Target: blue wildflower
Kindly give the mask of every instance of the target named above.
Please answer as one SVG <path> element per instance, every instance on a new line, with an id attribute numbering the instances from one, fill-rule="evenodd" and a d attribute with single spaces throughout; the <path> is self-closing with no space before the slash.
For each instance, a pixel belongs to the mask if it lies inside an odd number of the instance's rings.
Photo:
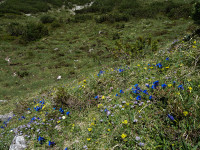
<path id="1" fill-rule="evenodd" d="M 117 93 L 116 96 L 119 96 Z"/>
<path id="2" fill-rule="evenodd" d="M 153 82 L 154 85 L 157 86 L 159 85 L 159 81 L 157 81 Z"/>
<path id="3" fill-rule="evenodd" d="M 159 62 L 156 66 L 159 68 L 162 68 L 162 64 L 160 63 Z"/>
<path id="4" fill-rule="evenodd" d="M 141 96 L 138 95 L 136 98 L 136 100 L 141 100 Z"/>
<path id="5" fill-rule="evenodd" d="M 152 87 L 152 89 L 156 89 L 156 85 L 152 85 L 151 89 Z"/>
<path id="6" fill-rule="evenodd" d="M 183 85 L 179 85 L 178 88 L 179 89 L 180 89 L 184 90 Z"/>
<path id="7" fill-rule="evenodd" d="M 123 90 L 120 90 L 120 93 L 124 93 Z"/>
<path id="8" fill-rule="evenodd" d="M 49 140 L 49 144 L 47 145 L 51 146 L 55 145 L 55 143 L 50 141 Z"/>
<path id="9" fill-rule="evenodd" d="M 143 93 L 147 94 L 148 96 L 148 94 L 147 90 L 144 90 Z"/>
<path id="10" fill-rule="evenodd" d="M 138 84 L 133 85 L 137 88 L 138 88 Z"/>
<path id="11" fill-rule="evenodd" d="M 168 113 L 168 117 L 173 121 L 175 120 L 173 116 L 169 114 Z"/>
<path id="12" fill-rule="evenodd" d="M 43 137 L 39 136 L 38 141 L 41 143 L 39 144 L 43 144 L 44 141 L 45 143 L 45 139 Z"/>
<path id="13" fill-rule="evenodd" d="M 20 118 L 25 119 L 25 117 L 23 116 Z"/>
<path id="14" fill-rule="evenodd" d="M 107 112 L 108 111 L 107 108 L 103 111 Z"/>
<path id="15" fill-rule="evenodd" d="M 68 150 L 67 146 L 65 149 L 66 150 Z"/>
<path id="16" fill-rule="evenodd" d="M 149 96 L 149 100 L 153 99 L 152 98 L 152 96 Z"/>
<path id="17" fill-rule="evenodd" d="M 124 71 L 123 69 L 120 69 L 118 70 L 120 73 Z"/>
<path id="18" fill-rule="evenodd" d="M 66 115 L 69 116 L 70 112 L 66 112 Z"/>
<path id="19" fill-rule="evenodd" d="M 163 89 L 167 87 L 167 85 L 165 84 L 163 84 L 161 85 Z"/>
<path id="20" fill-rule="evenodd" d="M 100 96 L 95 96 L 95 99 L 98 99 L 99 97 Z"/>
<path id="21" fill-rule="evenodd" d="M 64 110 L 61 108 L 58 110 L 63 114 L 64 114 Z"/>
<path id="22" fill-rule="evenodd" d="M 149 84 L 145 84 L 147 88 L 149 88 Z"/>
<path id="23" fill-rule="evenodd" d="M 166 59 L 168 62 L 169 58 L 169 57 L 167 57 Z"/>

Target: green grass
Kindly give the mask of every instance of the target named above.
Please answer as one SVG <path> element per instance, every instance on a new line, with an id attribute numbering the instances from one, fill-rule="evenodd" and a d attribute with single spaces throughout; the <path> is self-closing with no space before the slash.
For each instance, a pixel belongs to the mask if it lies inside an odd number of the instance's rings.
<path id="1" fill-rule="evenodd" d="M 48 143 L 49 139 L 57 144 L 51 149 L 63 149 L 67 147 L 70 149 L 82 149 L 86 144 L 89 149 L 188 149 L 198 149 L 199 133 L 199 84 L 199 67 L 198 63 L 199 55 L 199 37 L 195 37 L 191 41 L 181 42 L 182 37 L 194 31 L 198 26 L 193 24 L 193 22 L 190 18 L 170 19 L 167 16 L 160 14 L 152 18 L 143 18 L 131 17 L 128 22 L 112 22 L 96 23 L 95 18 L 101 14 L 89 13 L 90 18 L 81 19 L 81 13 L 77 18 L 69 15 L 68 11 L 62 10 L 60 12 L 56 11 L 52 11 L 45 14 L 55 16 L 59 27 L 53 28 L 51 23 L 45 25 L 49 31 L 49 35 L 35 41 L 24 44 L 20 44 L 21 35 L 17 37 L 8 35 L 6 30 L 9 22 L 19 22 L 24 25 L 34 22 L 39 22 L 44 13 L 38 13 L 30 17 L 20 15 L 16 16 L 8 14 L 1 18 L 0 27 L 0 48 L 1 52 L 0 59 L 0 99 L 5 99 L 9 101 L 3 104 L 0 109 L 0 114 L 4 114 L 8 112 L 13 111 L 16 116 L 11 119 L 6 128 L 1 129 L 1 142 L 0 149 L 8 149 L 14 135 L 10 130 L 19 126 L 27 124 L 34 117 L 40 117 L 39 123 L 46 123 L 39 126 L 32 123 L 30 129 L 23 129 L 23 134 L 31 137 L 26 137 L 29 142 L 27 149 L 49 149 Z M 149 95 L 150 93 L 155 98 L 147 102 L 149 97 L 143 93 L 141 93 L 143 105 L 139 106 L 134 104 L 137 95 L 130 93 L 130 89 L 137 83 L 142 90 L 146 89 L 145 83 L 151 84 L 158 79 L 160 84 L 157 90 L 148 90 Z M 152 43 L 143 49 L 147 53 L 143 57 L 140 52 L 135 56 L 124 56 L 125 52 L 130 51 L 131 47 L 140 40 L 144 40 L 148 37 L 152 37 Z M 37 112 L 34 108 L 42 98 L 45 100 L 45 108 Z M 58 118 L 64 116 L 58 111 L 61 106 L 65 112 L 70 111 L 70 117 L 65 115 L 67 119 L 60 119 Z M 105 113 L 100 112 L 106 108 L 115 114 L 107 118 Z M 158 50 L 154 52 L 151 51 L 153 41 L 158 41 Z M 149 64 L 153 65 L 155 63 L 162 63 L 164 69 L 159 69 L 156 67 L 150 68 Z M 47 140 L 43 145 L 40 145 L 37 139 L 40 135 Z M 171 48 L 172 43 L 176 38 L 181 40 L 169 51 L 166 50 Z M 166 116 L 169 114 L 173 115 L 177 122 L 172 121 Z M 115 96 L 121 89 L 125 92 L 119 97 Z M 176 86 L 183 84 L 184 90 L 178 90 Z M 6 56 L 12 59 L 10 64 L 5 61 Z M 100 70 L 106 71 L 103 75 L 97 76 Z M 164 89 L 160 88 L 163 83 L 169 85 Z M 123 105 L 124 110 L 118 106 L 115 108 L 111 108 L 115 105 Z M 114 69 L 126 69 L 120 73 Z M 55 129 L 56 124 L 60 126 L 61 130 Z M 63 76 L 61 80 L 56 80 L 59 75 Z M 127 134 L 126 139 L 121 137 L 122 134 Z M 25 116 L 26 119 L 18 120 L 21 116 Z M 139 142 L 144 143 L 144 147 L 139 146 Z M 176 85 L 171 86 L 172 82 L 176 80 Z M 27 108 L 31 109 L 30 114 L 27 114 Z M 125 120 L 129 121 L 127 125 L 122 123 Z M 93 97 L 100 95 L 98 101 Z M 101 96 L 110 97 L 112 101 L 107 98 L 101 98 Z M 139 136 L 141 140 L 137 141 L 135 136 Z M 117 35 L 119 39 L 112 40 Z M 191 93 L 187 88 L 192 87 Z M 166 57 L 169 57 L 169 61 L 165 61 Z M 132 122 L 136 119 L 138 119 L 137 123 Z M 188 112 L 187 116 L 182 112 Z M 13 77 L 13 73 L 18 74 Z M 130 108 L 133 104 L 135 108 Z M 93 128 L 89 132 L 88 128 Z M 102 118 L 103 123 L 99 122 Z M 126 100 L 125 104 L 121 103 Z M 45 115 L 47 111 L 49 115 Z M 113 87 L 112 91 L 109 90 Z"/>

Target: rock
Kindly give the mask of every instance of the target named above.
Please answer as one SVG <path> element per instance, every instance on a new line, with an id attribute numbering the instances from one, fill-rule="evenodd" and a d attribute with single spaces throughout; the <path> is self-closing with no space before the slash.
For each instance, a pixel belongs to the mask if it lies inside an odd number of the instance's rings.
<path id="1" fill-rule="evenodd" d="M 13 112 L 11 112 L 9 113 L 4 115 L 0 115 L 0 121 L 6 121 L 11 117 L 13 117 Z"/>
<path id="2" fill-rule="evenodd" d="M 15 136 L 13 140 L 11 145 L 10 146 L 9 150 L 23 150 L 27 147 L 25 139 L 23 136 Z"/>
<path id="3" fill-rule="evenodd" d="M 60 80 L 61 78 L 61 76 L 59 76 L 58 75 L 57 80 Z"/>
<path id="4" fill-rule="evenodd" d="M 0 100 L 0 102 L 7 102 L 7 100 Z"/>

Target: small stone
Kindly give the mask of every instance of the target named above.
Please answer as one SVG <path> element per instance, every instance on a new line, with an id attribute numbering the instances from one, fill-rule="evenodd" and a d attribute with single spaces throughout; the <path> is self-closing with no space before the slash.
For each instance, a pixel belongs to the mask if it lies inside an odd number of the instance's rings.
<path id="1" fill-rule="evenodd" d="M 10 146 L 9 150 L 23 150 L 27 147 L 25 139 L 23 136 L 15 136 L 13 140 L 11 145 Z"/>

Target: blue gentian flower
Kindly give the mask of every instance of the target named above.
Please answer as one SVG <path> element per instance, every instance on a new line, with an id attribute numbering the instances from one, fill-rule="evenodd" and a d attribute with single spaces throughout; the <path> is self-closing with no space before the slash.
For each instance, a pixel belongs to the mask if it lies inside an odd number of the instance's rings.
<path id="1" fill-rule="evenodd" d="M 179 85 L 178 88 L 179 89 L 180 89 L 184 90 L 183 85 Z"/>
<path id="2" fill-rule="evenodd" d="M 43 144 L 44 141 L 45 143 L 45 139 L 43 137 L 39 136 L 38 141 L 41 143 L 39 144 Z"/>
<path id="3" fill-rule="evenodd" d="M 20 118 L 25 119 L 25 117 L 23 116 Z"/>
<path id="4" fill-rule="evenodd" d="M 173 84 L 176 84 L 176 81 L 173 81 Z"/>
<path id="5" fill-rule="evenodd" d="M 64 110 L 61 108 L 58 110 L 63 114 L 64 114 Z"/>
<path id="6" fill-rule="evenodd" d="M 119 69 L 119 71 L 120 73 L 124 71 L 123 69 Z"/>
<path id="7" fill-rule="evenodd" d="M 162 68 L 162 64 L 160 63 L 159 62 L 156 66 L 159 68 Z"/>
<path id="8" fill-rule="evenodd" d="M 163 89 L 167 87 L 167 85 L 165 84 L 163 84 L 161 85 Z"/>
<path id="9" fill-rule="evenodd" d="M 143 93 L 147 94 L 148 96 L 148 94 L 147 90 L 144 90 Z"/>
<path id="10" fill-rule="evenodd" d="M 152 85 L 151 89 L 152 87 L 152 89 L 156 89 L 156 85 Z"/>
<path id="11" fill-rule="evenodd" d="M 169 58 L 169 57 L 167 57 L 166 59 L 168 62 Z"/>
<path id="12" fill-rule="evenodd" d="M 120 93 L 124 93 L 123 90 L 120 90 Z"/>
<path id="13" fill-rule="evenodd" d="M 99 97 L 100 96 L 95 96 L 95 99 L 98 99 Z"/>
<path id="14" fill-rule="evenodd" d="M 145 84 L 147 88 L 149 88 L 149 84 Z"/>
<path id="15" fill-rule="evenodd" d="M 107 112 L 108 111 L 107 108 L 103 111 Z"/>
<path id="16" fill-rule="evenodd" d="M 65 149 L 66 150 L 68 150 L 67 146 Z"/>
<path id="17" fill-rule="evenodd" d="M 136 100 L 141 100 L 141 96 L 138 95 L 136 98 Z"/>
<path id="18" fill-rule="evenodd" d="M 49 140 L 49 144 L 47 145 L 51 146 L 55 145 L 55 143 L 50 141 Z"/>
<path id="19" fill-rule="evenodd" d="M 157 86 L 159 85 L 159 81 L 157 81 L 153 82 L 154 85 Z"/>
<path id="20" fill-rule="evenodd" d="M 153 99 L 152 98 L 152 96 L 149 96 L 149 100 Z"/>
<path id="21" fill-rule="evenodd" d="M 70 112 L 66 112 L 66 115 L 69 116 Z"/>
<path id="22" fill-rule="evenodd" d="M 175 120 L 173 116 L 169 114 L 168 113 L 168 117 L 173 121 Z"/>
<path id="23" fill-rule="evenodd" d="M 137 88 L 138 88 L 138 84 L 133 85 Z"/>
<path id="24" fill-rule="evenodd" d="M 117 93 L 116 96 L 119 96 Z"/>

